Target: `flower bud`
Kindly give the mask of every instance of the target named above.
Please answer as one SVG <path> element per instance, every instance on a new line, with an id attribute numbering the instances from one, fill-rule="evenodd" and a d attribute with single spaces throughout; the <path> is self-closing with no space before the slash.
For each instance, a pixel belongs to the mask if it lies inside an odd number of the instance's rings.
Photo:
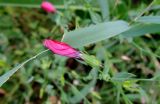
<path id="1" fill-rule="evenodd" d="M 41 8 L 45 11 L 49 13 L 55 13 L 56 11 L 56 9 L 53 4 L 47 1 L 43 1 L 41 5 Z"/>
<path id="2" fill-rule="evenodd" d="M 80 55 L 81 53 L 75 49 L 73 48 L 69 45 L 63 42 L 55 41 L 56 40 L 45 39 L 43 43 L 45 47 L 52 51 L 54 53 L 62 56 L 66 56 L 67 57 L 80 59 Z"/>

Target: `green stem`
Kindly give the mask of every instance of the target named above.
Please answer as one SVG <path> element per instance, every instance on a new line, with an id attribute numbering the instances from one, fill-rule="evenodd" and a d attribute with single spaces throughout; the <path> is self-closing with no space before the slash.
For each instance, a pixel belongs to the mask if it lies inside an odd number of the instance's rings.
<path id="1" fill-rule="evenodd" d="M 9 6 L 14 7 L 18 7 L 31 8 L 40 8 L 40 5 L 34 4 L 20 4 L 16 3 L 18 4 L 14 3 L 13 4 L 11 3 L 0 3 L 0 7 L 4 7 Z M 68 9 L 75 10 L 80 10 L 87 11 L 88 9 L 86 7 L 82 6 L 74 5 L 76 6 L 71 5 L 73 6 L 69 6 Z M 66 9 L 64 5 L 53 5 L 58 9 Z M 93 8 L 94 11 L 100 11 L 100 9 L 98 8 Z"/>

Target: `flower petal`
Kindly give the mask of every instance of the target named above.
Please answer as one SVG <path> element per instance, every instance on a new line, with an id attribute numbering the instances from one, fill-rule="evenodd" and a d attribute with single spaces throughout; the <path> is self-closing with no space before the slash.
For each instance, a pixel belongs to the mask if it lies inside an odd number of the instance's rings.
<path id="1" fill-rule="evenodd" d="M 57 41 L 48 39 L 46 39 L 46 41 L 45 39 L 43 43 L 44 45 L 44 46 L 51 50 L 53 53 L 64 56 L 74 58 L 80 58 L 80 52 L 73 48 L 67 44 L 62 42 Z"/>
<path id="2" fill-rule="evenodd" d="M 41 5 L 41 8 L 47 12 L 50 13 L 55 13 L 56 11 L 56 9 L 53 4 L 47 1 L 43 1 Z"/>

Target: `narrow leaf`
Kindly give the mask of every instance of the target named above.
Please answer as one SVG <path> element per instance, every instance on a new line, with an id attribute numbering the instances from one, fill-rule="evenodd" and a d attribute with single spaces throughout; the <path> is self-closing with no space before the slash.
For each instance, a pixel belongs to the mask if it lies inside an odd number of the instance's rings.
<path id="1" fill-rule="evenodd" d="M 72 31 L 69 32 L 65 34 L 64 35 L 63 41 L 69 44 L 74 47 L 80 47 L 93 43 L 103 40 L 104 40 L 119 34 L 125 31 L 129 28 L 128 23 L 127 23 L 123 21 L 116 21 L 112 22 L 108 22 L 102 23 L 95 25 L 90 26 L 88 27 L 82 28 Z"/>
<path id="2" fill-rule="evenodd" d="M 156 33 L 160 32 L 160 24 L 139 24 L 137 25 L 132 26 L 129 30 L 128 30 L 122 33 L 121 36 L 127 38 L 139 36 L 144 35 L 148 33 Z"/>
<path id="3" fill-rule="evenodd" d="M 103 20 L 109 20 L 109 13 L 110 15 L 109 10 L 108 0 L 97 0 L 101 9 L 101 12 Z"/>
<path id="4" fill-rule="evenodd" d="M 97 24 L 102 22 L 101 16 L 97 13 L 93 11 L 89 10 L 90 15 L 93 23 Z"/>
<path id="5" fill-rule="evenodd" d="M 160 24 L 160 16 L 141 16 L 143 17 L 139 17 L 137 20 L 138 22 L 147 23 L 151 23 Z"/>
<path id="6" fill-rule="evenodd" d="M 26 63 L 30 61 L 30 59 L 17 66 L 11 70 L 7 72 L 1 76 L 0 77 L 0 87 L 12 76 L 16 71 L 17 73 L 17 70 L 24 66 Z"/>
<path id="7" fill-rule="evenodd" d="M 93 79 L 92 78 L 92 82 L 91 80 L 88 85 L 86 85 L 81 91 L 77 91 L 79 90 L 73 86 L 72 86 L 75 92 L 75 95 L 71 98 L 70 99 L 71 102 L 75 104 L 76 103 L 80 102 L 81 100 L 85 98 L 86 95 L 90 92 L 92 87 L 95 85 L 98 71 L 96 70 L 98 69 L 91 69 L 94 70 L 95 75 Z"/>
<path id="8" fill-rule="evenodd" d="M 124 81 L 129 79 L 133 77 L 135 77 L 135 75 L 131 73 L 125 72 L 119 72 L 121 73 L 116 73 L 111 79 L 111 80 L 116 81 Z"/>
<path id="9" fill-rule="evenodd" d="M 49 50 L 45 50 L 36 55 L 25 61 L 14 68 L 7 72 L 1 76 L 0 77 L 0 88 L 14 73 L 16 72 L 27 63 L 30 61 L 34 60 L 34 59 L 38 57 L 36 56 L 38 56 L 48 51 Z"/>

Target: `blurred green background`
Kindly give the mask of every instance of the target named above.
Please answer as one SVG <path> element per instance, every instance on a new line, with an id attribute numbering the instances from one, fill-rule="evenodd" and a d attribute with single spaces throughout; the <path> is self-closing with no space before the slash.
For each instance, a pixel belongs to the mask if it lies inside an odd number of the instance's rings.
<path id="1" fill-rule="evenodd" d="M 65 57 L 55 55 L 50 52 L 48 52 L 40 56 L 35 60 L 28 63 L 9 79 L 0 89 L 0 104 L 72 104 L 125 104 L 160 104 L 160 83 L 158 79 L 149 79 L 151 78 L 155 78 L 160 75 L 160 45 L 160 32 L 156 32 L 155 34 L 146 34 L 140 37 L 130 38 L 125 39 L 119 36 L 117 36 L 83 47 L 79 48 L 79 50 L 87 52 L 97 57 L 105 66 L 105 68 L 99 72 L 96 70 L 73 59 L 69 59 Z M 141 14 L 145 16 L 154 15 L 160 16 L 160 1 L 158 0 L 149 0 L 49 0 L 54 4 L 58 11 L 56 14 L 48 14 L 40 8 L 41 0 L 0 0 L 0 76 L 14 67 L 45 49 L 42 43 L 44 39 L 49 38 L 57 40 L 61 40 L 63 34 L 67 31 L 75 30 L 77 28 L 81 28 L 107 21 L 112 21 L 121 19 L 127 21 L 130 25 L 134 24 L 134 19 Z M 136 75 L 137 80 L 129 79 L 135 75 Z M 108 3 L 104 7 L 103 3 Z M 147 7 L 151 7 L 150 8 L 146 10 Z"/>

